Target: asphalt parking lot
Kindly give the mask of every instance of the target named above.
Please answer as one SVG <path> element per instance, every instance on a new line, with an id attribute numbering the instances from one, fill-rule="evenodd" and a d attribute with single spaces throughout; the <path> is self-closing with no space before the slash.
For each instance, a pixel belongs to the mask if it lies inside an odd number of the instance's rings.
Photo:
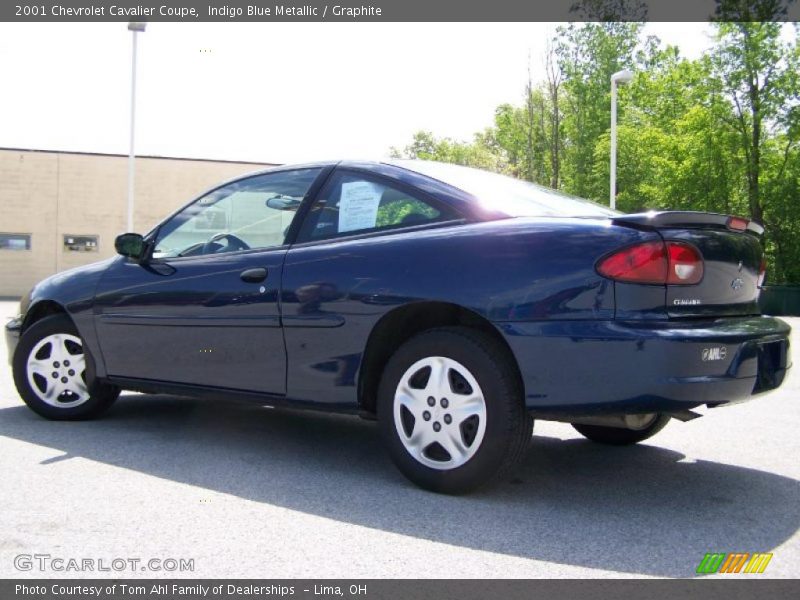
<path id="1" fill-rule="evenodd" d="M 14 388 L 4 346 L 0 343 L 0 577 L 290 577 L 349 578 L 629 577 L 634 576 L 692 577 L 705 552 L 771 552 L 775 554 L 763 577 L 800 577 L 800 377 L 796 368 L 779 392 L 744 405 L 704 412 L 706 416 L 688 424 L 674 422 L 647 443 L 631 448 L 604 448 L 584 440 L 566 424 L 537 422 L 528 456 L 514 475 L 491 488 L 465 497 L 443 497 L 416 489 L 395 470 L 382 449 L 376 425 L 356 418 L 271 409 L 230 401 L 195 400 L 162 395 L 124 394 L 104 418 L 91 422 L 61 423 L 42 420 L 23 405 Z M 145 572 L 127 567 L 119 572 L 18 571 L 14 558 L 21 554 L 46 554 L 54 558 L 88 558 L 109 563 L 114 559 L 194 559 L 194 572 Z M 0 301 L 0 317 L 12 316 L 17 303 Z M 788 319 L 799 330 L 800 319 Z"/>

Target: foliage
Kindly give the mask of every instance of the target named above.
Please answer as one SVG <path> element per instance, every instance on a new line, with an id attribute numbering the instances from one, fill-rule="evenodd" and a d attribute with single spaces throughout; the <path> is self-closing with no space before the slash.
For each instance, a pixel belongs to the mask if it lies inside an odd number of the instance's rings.
<path id="1" fill-rule="evenodd" d="M 481 168 L 489 170 L 501 172 L 505 170 L 501 153 L 497 150 L 493 138 L 494 132 L 490 131 L 476 134 L 473 143 L 455 141 L 449 138 L 437 138 L 430 132 L 420 131 L 415 133 L 411 144 L 402 149 L 393 148 L 389 151 L 392 157 L 431 160 Z"/>
<path id="2" fill-rule="evenodd" d="M 421 221 L 429 220 L 437 217 L 438 213 L 435 209 L 427 204 L 411 198 L 401 198 L 388 203 L 382 203 L 378 209 L 376 219 L 376 227 L 383 227 L 400 224 L 406 219 L 412 215 L 419 215 Z"/>

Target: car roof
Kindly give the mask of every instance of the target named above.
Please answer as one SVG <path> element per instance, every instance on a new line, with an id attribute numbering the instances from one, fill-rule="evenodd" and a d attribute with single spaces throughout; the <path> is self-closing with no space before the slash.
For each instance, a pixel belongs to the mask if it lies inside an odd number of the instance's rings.
<path id="1" fill-rule="evenodd" d="M 386 177 L 415 188 L 453 207 L 465 217 L 480 220 L 491 220 L 508 216 L 495 211 L 489 210 L 482 206 L 473 195 L 459 188 L 413 169 L 413 163 L 431 163 L 435 161 L 399 160 L 387 159 L 381 160 L 359 159 L 344 159 L 280 165 L 246 173 L 214 186 L 220 187 L 239 180 L 264 174 L 291 170 L 336 167 L 370 173 Z"/>

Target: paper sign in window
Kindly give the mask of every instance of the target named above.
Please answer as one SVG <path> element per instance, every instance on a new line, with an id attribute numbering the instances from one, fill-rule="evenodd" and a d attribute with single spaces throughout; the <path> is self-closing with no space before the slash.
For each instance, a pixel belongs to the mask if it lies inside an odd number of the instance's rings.
<path id="1" fill-rule="evenodd" d="M 360 182 L 347 182 L 342 184 L 341 194 L 339 204 L 338 227 L 339 233 L 373 228 L 376 226 L 378 210 L 384 187 L 374 183 L 358 181 Z"/>

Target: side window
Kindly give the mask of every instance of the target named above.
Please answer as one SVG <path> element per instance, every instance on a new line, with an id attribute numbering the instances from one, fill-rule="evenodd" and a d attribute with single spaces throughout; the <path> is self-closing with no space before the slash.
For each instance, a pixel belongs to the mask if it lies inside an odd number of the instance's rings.
<path id="1" fill-rule="evenodd" d="M 370 232 L 428 223 L 453 218 L 443 207 L 435 207 L 429 202 L 401 190 L 354 173 L 338 173 L 326 184 L 303 224 L 298 241 L 310 241 L 362 232 Z"/>
<path id="2" fill-rule="evenodd" d="M 286 233 L 302 200 L 321 170 L 317 168 L 269 173 L 237 181 L 212 191 L 181 211 L 161 227 L 154 252 L 154 258 L 183 257 L 280 246 L 284 243 Z"/>

